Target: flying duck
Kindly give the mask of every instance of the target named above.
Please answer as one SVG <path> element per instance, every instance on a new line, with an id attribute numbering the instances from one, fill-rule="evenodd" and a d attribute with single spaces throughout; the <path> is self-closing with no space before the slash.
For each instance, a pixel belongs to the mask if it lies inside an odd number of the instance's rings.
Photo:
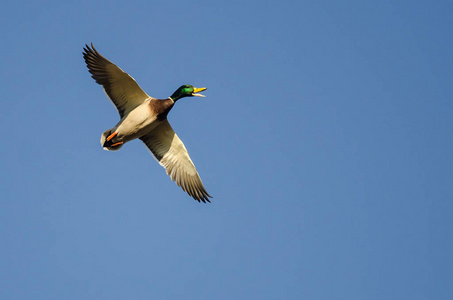
<path id="1" fill-rule="evenodd" d="M 96 82 L 102 86 L 108 97 L 116 107 L 121 119 L 114 127 L 105 131 L 100 138 L 103 149 L 111 151 L 119 150 L 125 143 L 138 138 L 147 146 L 152 154 L 173 181 L 198 202 L 210 202 L 209 197 L 211 197 L 206 190 L 196 169 L 185 147 L 168 122 L 167 115 L 177 101 L 182 98 L 195 96 L 206 97 L 200 93 L 207 88 L 196 88 L 191 85 L 182 85 L 169 97 L 165 99 L 157 99 L 149 96 L 143 91 L 133 78 L 99 53 L 91 43 L 91 47 L 87 45 L 84 49 L 83 56 L 89 71 Z"/>

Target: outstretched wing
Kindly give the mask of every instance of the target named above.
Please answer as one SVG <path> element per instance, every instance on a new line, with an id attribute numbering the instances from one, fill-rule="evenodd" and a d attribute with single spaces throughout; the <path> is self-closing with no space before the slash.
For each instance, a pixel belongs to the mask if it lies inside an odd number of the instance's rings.
<path id="1" fill-rule="evenodd" d="M 92 74 L 92 78 L 99 84 L 102 85 L 106 93 L 118 110 L 121 118 L 150 97 L 142 90 L 133 78 L 103 56 L 94 48 L 93 44 L 91 44 L 91 48 L 87 44 L 84 49 L 83 56 L 90 73 Z"/>
<path id="2" fill-rule="evenodd" d="M 154 156 L 165 169 L 167 173 L 173 181 L 197 201 L 210 202 L 209 197 L 213 198 L 208 194 L 190 157 L 183 143 L 175 133 L 166 119 L 163 122 L 149 133 L 140 138 L 146 145 Z"/>

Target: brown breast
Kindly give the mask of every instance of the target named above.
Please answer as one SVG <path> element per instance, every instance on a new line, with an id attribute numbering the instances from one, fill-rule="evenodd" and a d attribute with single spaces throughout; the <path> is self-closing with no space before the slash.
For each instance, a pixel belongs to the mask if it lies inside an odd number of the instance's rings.
<path id="1" fill-rule="evenodd" d="M 169 112 L 172 108 L 174 104 L 174 100 L 168 98 L 166 99 L 152 99 L 149 104 L 150 109 L 152 114 L 157 116 L 158 121 L 159 120 L 164 120 L 167 116 Z"/>

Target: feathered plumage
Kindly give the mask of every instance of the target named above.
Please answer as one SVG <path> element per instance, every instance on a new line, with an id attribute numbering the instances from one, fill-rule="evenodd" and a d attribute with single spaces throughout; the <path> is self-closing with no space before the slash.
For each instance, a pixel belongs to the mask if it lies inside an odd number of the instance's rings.
<path id="1" fill-rule="evenodd" d="M 195 96 L 204 96 L 198 93 L 207 89 L 205 88 L 195 88 L 190 85 L 183 85 L 170 97 L 161 100 L 149 96 L 143 91 L 133 78 L 99 53 L 91 43 L 91 47 L 87 45 L 84 49 L 83 56 L 89 71 L 95 81 L 103 87 L 107 95 L 118 110 L 121 119 L 116 126 L 104 132 L 101 137 L 101 145 L 107 150 L 119 150 L 126 142 L 138 138 L 144 142 L 158 162 L 165 168 L 166 172 L 174 182 L 197 201 L 208 202 L 210 196 L 207 192 L 193 163 L 185 147 L 168 122 L 167 115 L 177 100 L 184 97 Z"/>

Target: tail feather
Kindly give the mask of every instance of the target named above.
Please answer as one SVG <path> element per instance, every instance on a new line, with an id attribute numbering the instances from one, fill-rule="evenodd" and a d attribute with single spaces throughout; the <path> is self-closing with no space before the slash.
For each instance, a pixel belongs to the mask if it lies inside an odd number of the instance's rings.
<path id="1" fill-rule="evenodd" d="M 115 146 L 107 146 L 109 145 L 104 146 L 105 143 L 108 136 L 111 134 L 112 130 L 111 129 L 107 129 L 109 130 L 104 131 L 101 137 L 100 143 L 104 150 L 112 151 L 116 151 L 120 149 L 123 145 L 124 144 L 122 144 Z"/>

